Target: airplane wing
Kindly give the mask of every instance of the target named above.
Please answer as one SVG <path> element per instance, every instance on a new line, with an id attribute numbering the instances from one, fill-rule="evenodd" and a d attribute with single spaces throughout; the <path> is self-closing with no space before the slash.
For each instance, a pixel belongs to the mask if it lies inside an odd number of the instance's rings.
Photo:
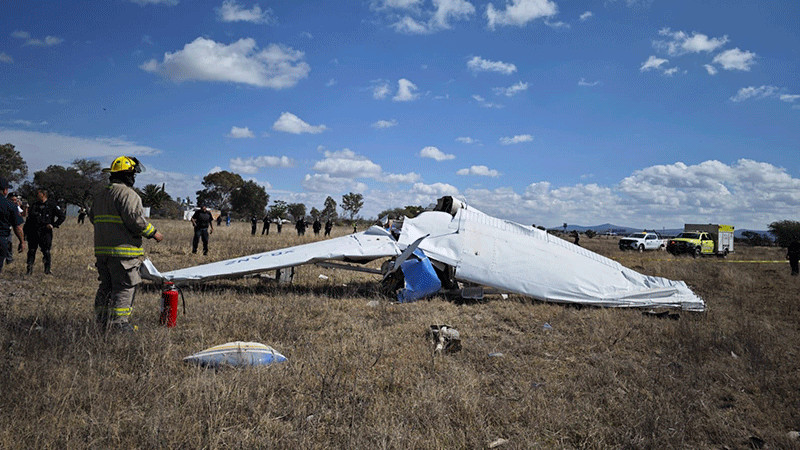
<path id="1" fill-rule="evenodd" d="M 192 282 L 202 282 L 216 279 L 237 277 L 310 263 L 331 260 L 355 262 L 366 262 L 380 258 L 400 255 L 401 251 L 393 237 L 385 230 L 374 225 L 366 231 L 345 236 L 257 254 L 161 273 L 155 267 L 149 259 L 145 260 L 140 270 L 142 277 L 154 281 L 170 281 L 181 284 Z"/>
<path id="2" fill-rule="evenodd" d="M 413 219 L 405 218 L 399 242 L 401 247 L 407 246 L 423 235 L 431 234 L 418 245 L 429 258 L 454 267 L 456 280 L 474 283 L 533 297 L 544 301 L 618 307 L 669 307 L 701 312 L 706 308 L 703 300 L 692 292 L 684 282 L 644 275 L 598 254 L 548 234 L 544 231 L 492 217 L 470 207 L 463 207 L 452 213 L 435 211 L 423 213 Z"/>

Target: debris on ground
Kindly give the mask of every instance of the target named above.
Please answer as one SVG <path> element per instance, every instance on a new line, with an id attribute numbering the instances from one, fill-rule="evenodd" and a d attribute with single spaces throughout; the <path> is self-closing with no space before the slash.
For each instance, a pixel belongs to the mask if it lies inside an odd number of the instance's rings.
<path id="1" fill-rule="evenodd" d="M 435 345 L 434 353 L 449 353 L 456 352 L 461 350 L 461 344 L 460 333 L 454 328 L 447 325 L 431 325 L 428 330 L 427 333 L 428 338 L 432 340 Z"/>
<path id="2" fill-rule="evenodd" d="M 268 365 L 274 363 L 278 363 L 286 361 L 286 357 L 271 347 L 257 342 L 249 342 L 235 341 L 211 347 L 184 358 L 183 360 L 188 363 L 196 364 L 202 367 L 218 368 L 224 366 L 239 367 Z"/>

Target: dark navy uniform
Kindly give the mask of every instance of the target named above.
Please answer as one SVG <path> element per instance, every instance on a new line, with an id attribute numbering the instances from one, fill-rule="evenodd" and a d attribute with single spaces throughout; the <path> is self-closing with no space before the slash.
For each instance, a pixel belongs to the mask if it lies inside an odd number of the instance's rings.
<path id="1" fill-rule="evenodd" d="M 11 256 L 11 229 L 23 224 L 23 219 L 19 214 L 17 205 L 13 203 L 5 197 L 0 194 L 0 272 L 6 260 Z"/>
<path id="2" fill-rule="evenodd" d="M 211 226 L 213 231 L 213 215 L 208 211 L 203 211 L 202 209 L 195 212 L 191 219 L 194 225 L 194 235 L 192 243 L 192 253 L 196 253 L 200 239 L 202 240 L 203 246 L 203 254 L 207 256 L 208 250 L 209 235 L 208 230 L 209 226 Z"/>
<path id="3" fill-rule="evenodd" d="M 28 212 L 28 216 L 23 229 L 28 244 L 27 263 L 27 272 L 31 273 L 33 264 L 35 263 L 37 248 L 41 249 L 43 256 L 44 270 L 46 274 L 50 274 L 51 262 L 51 250 L 53 234 L 52 228 L 57 228 L 63 223 L 66 218 L 64 211 L 53 201 L 50 200 L 43 202 L 39 200 L 30 207 Z"/>

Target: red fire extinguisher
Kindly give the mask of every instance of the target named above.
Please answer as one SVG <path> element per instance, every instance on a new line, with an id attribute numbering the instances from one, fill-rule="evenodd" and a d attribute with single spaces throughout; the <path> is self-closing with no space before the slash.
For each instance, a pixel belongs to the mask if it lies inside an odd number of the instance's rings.
<path id="1" fill-rule="evenodd" d="M 177 316 L 179 291 L 172 282 L 164 282 L 163 287 L 160 309 L 160 316 L 159 323 L 168 327 L 175 327 L 177 324 Z M 185 299 L 184 301 L 184 315 L 185 313 Z"/>

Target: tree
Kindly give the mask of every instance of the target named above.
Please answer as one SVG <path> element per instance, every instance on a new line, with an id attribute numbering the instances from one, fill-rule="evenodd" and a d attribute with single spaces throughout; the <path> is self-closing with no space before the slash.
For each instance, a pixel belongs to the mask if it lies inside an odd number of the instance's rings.
<path id="1" fill-rule="evenodd" d="M 772 244 L 772 241 L 768 235 L 749 230 L 742 231 L 743 240 L 748 244 L 752 246 L 768 246 Z"/>
<path id="2" fill-rule="evenodd" d="M 284 219 L 288 209 L 288 206 L 286 202 L 282 200 L 275 200 L 272 206 L 270 206 L 268 213 L 269 217 L 273 220 L 279 220 Z"/>
<path id="3" fill-rule="evenodd" d="M 107 179 L 98 162 L 84 159 L 77 159 L 68 167 L 53 165 L 49 166 L 43 171 L 34 172 L 33 192 L 37 189 L 46 189 L 52 199 L 61 204 L 67 203 L 87 208 L 89 207 L 96 192 L 106 184 Z M 27 193 L 30 187 L 26 186 L 25 190 Z"/>
<path id="4" fill-rule="evenodd" d="M 585 233 L 588 238 L 592 238 L 596 236 L 598 234 L 593 230 L 589 229 L 588 231 L 587 229 Z"/>
<path id="5" fill-rule="evenodd" d="M 418 206 L 409 205 L 407 206 L 384 210 L 379 213 L 377 217 L 379 220 L 387 216 L 394 219 L 398 219 L 402 217 L 414 218 L 422 212 L 424 211 L 424 207 Z"/>
<path id="6" fill-rule="evenodd" d="M 800 241 L 800 222 L 787 220 L 783 220 L 770 223 L 768 227 L 773 236 L 775 236 L 777 244 L 781 247 L 788 247 L 789 244 L 795 241 Z"/>
<path id="7" fill-rule="evenodd" d="M 240 175 L 226 171 L 222 171 L 209 174 L 204 177 L 202 183 L 205 189 L 196 192 L 198 204 L 204 204 L 209 208 L 223 210 L 232 210 L 231 196 L 236 189 L 242 187 L 245 183 Z"/>
<path id="8" fill-rule="evenodd" d="M 306 214 L 306 206 L 301 203 L 293 203 L 288 205 L 288 213 L 292 216 L 293 220 L 298 221 L 296 220 L 304 219 Z"/>
<path id="9" fill-rule="evenodd" d="M 350 192 L 350 193 L 343 195 L 341 208 L 345 213 L 349 213 L 350 220 L 352 221 L 357 213 L 358 213 L 363 206 L 363 195 L 359 193 Z"/>
<path id="10" fill-rule="evenodd" d="M 166 193 L 164 184 L 160 186 L 153 184 L 147 184 L 142 189 L 137 191 L 142 200 L 143 206 L 156 209 L 160 209 L 164 203 L 171 199 L 170 195 Z"/>
<path id="11" fill-rule="evenodd" d="M 246 217 L 254 215 L 260 218 L 264 213 L 269 200 L 269 196 L 263 186 L 260 185 L 253 181 L 245 181 L 242 186 L 232 192 L 230 196 L 231 209 L 238 214 Z"/>
<path id="12" fill-rule="evenodd" d="M 5 178 L 12 183 L 17 183 L 22 181 L 27 176 L 28 172 L 27 164 L 22 157 L 13 144 L 7 143 L 0 146 L 0 176 Z"/>
<path id="13" fill-rule="evenodd" d="M 312 208 L 309 214 L 316 220 L 318 220 L 319 219 L 321 214 L 319 210 L 315 207 L 312 207 Z"/>
<path id="14" fill-rule="evenodd" d="M 323 218 L 326 220 L 335 220 L 338 218 L 338 214 L 336 210 L 337 204 L 332 197 L 328 196 L 324 203 L 324 208 L 321 213 Z"/>

